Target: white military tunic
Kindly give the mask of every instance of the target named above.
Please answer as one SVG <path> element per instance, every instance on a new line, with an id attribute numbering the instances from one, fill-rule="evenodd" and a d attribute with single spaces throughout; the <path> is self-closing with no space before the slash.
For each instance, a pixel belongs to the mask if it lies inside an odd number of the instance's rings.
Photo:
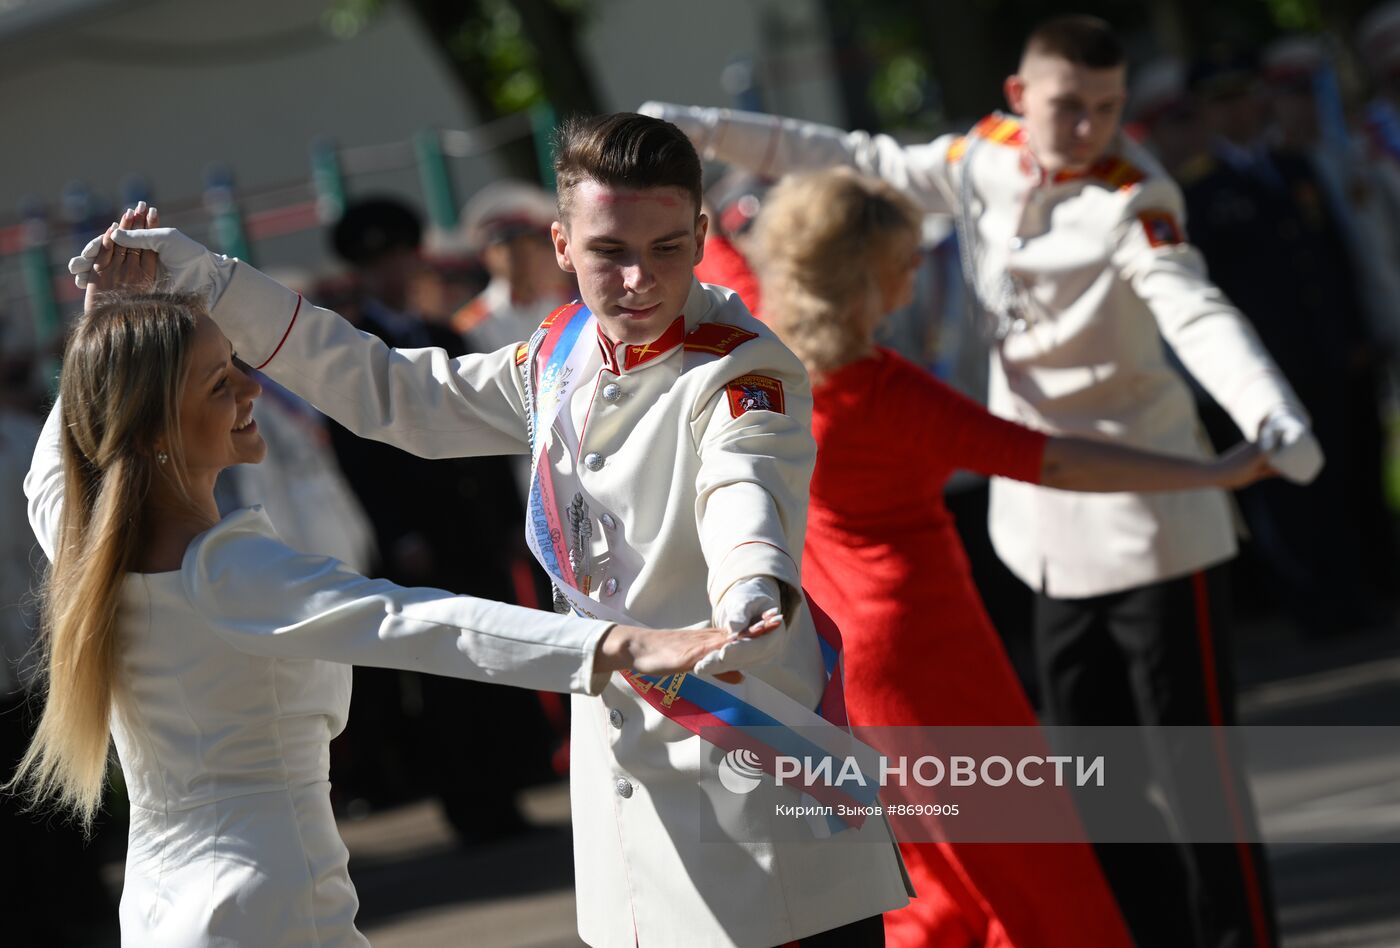
<path id="1" fill-rule="evenodd" d="M 410 589 L 358 575 L 331 558 L 297 553 L 283 544 L 260 507 L 233 513 L 189 544 L 180 570 L 126 576 L 121 592 L 120 643 L 111 729 L 130 801 L 129 841 L 120 913 L 122 944 L 128 948 L 294 948 L 369 945 L 354 925 L 358 902 L 329 799 L 329 742 L 345 728 L 351 692 L 351 664 L 375 665 L 548 690 L 598 692 L 593 666 L 598 641 L 612 624 L 550 614 L 430 589 Z M 56 409 L 45 427 L 26 485 L 34 530 L 50 556 L 57 533 L 62 491 Z"/>
<path id="2" fill-rule="evenodd" d="M 993 310 L 1025 321 L 1004 338 L 993 357 L 988 398 L 991 411 L 1039 430 L 1115 441 L 1180 456 L 1203 457 L 1209 453 L 1185 382 L 1168 362 L 1162 339 L 1251 439 L 1271 410 L 1285 406 L 1306 414 L 1244 317 L 1208 279 L 1202 258 L 1182 235 L 1183 203 L 1179 189 L 1146 151 L 1121 137 L 1087 173 L 1048 175 L 1036 165 L 1017 120 L 991 115 L 966 136 L 946 135 L 928 144 L 904 147 L 891 138 L 763 115 L 653 104 L 643 108 L 679 125 L 707 155 L 771 175 L 844 163 L 894 183 L 931 213 L 966 214 L 975 230 L 977 295 Z M 1094 596 L 1178 577 L 1230 558 L 1236 551 L 1234 520 L 1224 491 L 1083 494 L 998 479 L 993 480 L 989 529 L 999 556 L 1030 587 L 1061 599 Z"/>
<path id="3" fill-rule="evenodd" d="M 650 346 L 611 345 L 599 334 L 568 407 L 578 443 L 570 446 L 550 432 L 548 454 L 561 506 L 577 493 L 591 532 L 583 561 L 591 595 L 647 625 L 665 627 L 709 622 L 714 605 L 734 581 L 766 574 L 797 590 L 814 444 L 810 431 L 810 389 L 800 362 L 728 291 L 695 283 L 679 321 Z M 615 675 L 599 699 L 574 702 L 571 783 L 580 936 L 594 946 L 776 945 L 905 905 L 907 884 L 886 824 L 877 818 L 828 840 L 772 841 L 791 836 L 791 820 L 775 815 L 770 795 L 732 795 L 713 779 L 720 751 L 664 718 Z M 439 349 L 393 350 L 327 311 L 313 307 L 241 263 L 212 314 L 248 362 L 299 394 L 351 430 L 430 458 L 528 451 L 519 347 L 453 359 Z M 825 672 L 807 610 L 788 603 L 784 647 L 775 662 L 749 671 L 810 709 L 819 701 Z M 748 374 L 780 383 L 783 411 L 739 410 L 728 385 Z M 454 513 L 470 531 L 472 510 Z"/>

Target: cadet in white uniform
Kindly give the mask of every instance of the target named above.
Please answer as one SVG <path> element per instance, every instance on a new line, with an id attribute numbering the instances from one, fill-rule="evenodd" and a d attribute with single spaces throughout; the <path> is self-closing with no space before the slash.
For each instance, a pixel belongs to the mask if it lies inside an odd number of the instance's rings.
<path id="1" fill-rule="evenodd" d="M 538 446 L 536 487 L 549 498 L 531 506 L 532 521 L 550 520 L 535 553 L 555 575 L 561 600 L 590 615 L 625 615 L 650 626 L 716 621 L 735 630 L 780 607 L 788 626 L 761 639 L 734 641 L 700 669 L 720 674 L 739 666 L 793 707 L 816 709 L 827 681 L 822 652 L 800 590 L 800 562 L 812 461 L 809 382 L 799 361 L 726 290 L 698 285 L 691 271 L 701 256 L 706 222 L 699 212 L 700 164 L 693 147 L 673 125 L 624 113 L 576 123 L 563 133 L 557 161 L 562 215 L 552 234 L 560 264 L 578 276 L 583 304 L 554 313 L 530 343 L 452 360 L 437 349 L 393 350 L 243 264 L 219 258 L 172 230 L 118 232 L 120 244 L 157 250 L 177 287 L 207 294 L 213 316 L 248 361 L 359 435 L 378 438 L 425 457 L 525 453 Z M 600 698 L 574 702 L 571 785 L 580 936 L 594 946 L 674 946 L 882 945 L 881 912 L 907 903 L 907 882 L 888 828 L 879 816 L 831 837 L 797 836 L 766 794 L 738 795 L 711 779 L 724 752 L 663 713 L 670 701 L 616 675 Z M 540 372 L 536 358 L 563 325 L 583 327 L 566 364 Z"/>
<path id="2" fill-rule="evenodd" d="M 1020 117 L 990 115 L 968 132 L 905 148 L 890 137 L 729 110 L 649 103 L 641 109 L 682 126 L 705 155 L 768 175 L 845 163 L 893 182 L 931 212 L 958 216 L 968 282 L 995 338 L 988 406 L 999 415 L 1048 432 L 1122 441 L 1137 447 L 1200 458 L 1207 450 L 1187 385 L 1170 364 L 1162 340 L 1250 438 L 1262 441 L 1279 471 L 1305 483 L 1317 474 L 1322 458 L 1302 407 L 1243 316 L 1209 280 L 1199 253 L 1185 240 L 1180 190 L 1151 157 L 1118 132 L 1125 91 L 1123 51 L 1106 24 L 1084 16 L 1049 20 L 1030 36 L 1019 74 L 1006 80 L 1008 100 Z M 1232 690 L 1221 633 L 1218 566 L 1236 554 L 1235 529 L 1227 496 L 1217 489 L 1175 493 L 1078 495 L 995 478 L 991 493 L 990 531 L 1000 558 L 1037 593 L 1036 637 L 1043 698 L 1051 724 L 1231 724 Z M 1098 850 L 1136 936 L 1143 945 L 1268 945 L 1275 938 L 1265 867 L 1258 847 L 1196 846 L 1184 850 L 1190 871 L 1164 847 L 1101 846 Z M 1258 839 L 1249 794 L 1232 763 L 1221 760 L 1222 778 L 1208 805 L 1228 808 L 1240 840 Z M 1188 839 L 1193 821 L 1171 772 L 1158 773 Z M 1161 824 L 1144 788 L 1141 820 Z M 1198 929 L 1180 908 L 1191 893 Z"/>

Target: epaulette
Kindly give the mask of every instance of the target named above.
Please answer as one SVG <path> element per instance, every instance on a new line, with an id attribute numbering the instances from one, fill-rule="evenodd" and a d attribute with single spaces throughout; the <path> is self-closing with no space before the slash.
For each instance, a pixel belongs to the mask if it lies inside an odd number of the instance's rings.
<path id="1" fill-rule="evenodd" d="M 556 321 L 562 318 L 568 319 L 584 305 L 580 302 L 576 301 L 556 308 L 542 321 L 536 332 L 542 329 L 547 329 L 554 325 Z M 528 351 L 529 343 L 525 342 L 518 345 L 515 351 L 515 365 L 523 365 L 528 358 Z"/>
<path id="2" fill-rule="evenodd" d="M 1145 180 L 1147 176 L 1141 169 L 1121 157 L 1109 155 L 1099 159 L 1082 172 L 1058 172 L 1054 177 L 1055 183 L 1084 179 L 1092 179 L 1103 182 L 1109 189 L 1120 191 L 1128 190 Z"/>
<path id="3" fill-rule="evenodd" d="M 451 318 L 451 324 L 454 330 L 460 333 L 467 332 L 479 325 L 489 316 L 489 311 L 482 297 L 478 296 L 460 308 Z"/>
<path id="4" fill-rule="evenodd" d="M 563 305 L 552 311 L 541 323 L 537 330 L 550 328 L 559 318 L 567 318 L 573 315 L 583 304 L 577 300 Z"/>
<path id="5" fill-rule="evenodd" d="M 953 163 L 961 159 L 968 147 L 970 138 L 980 138 L 999 145 L 1019 146 L 1025 143 L 1025 132 L 1020 122 L 1014 118 L 995 113 L 980 120 L 967 135 L 957 137 L 950 146 L 947 155 L 948 162 Z"/>
<path id="6" fill-rule="evenodd" d="M 726 355 L 744 343 L 758 337 L 758 334 L 730 324 L 711 322 L 698 324 L 686 337 L 684 343 L 684 351 L 696 351 L 720 355 Z"/>

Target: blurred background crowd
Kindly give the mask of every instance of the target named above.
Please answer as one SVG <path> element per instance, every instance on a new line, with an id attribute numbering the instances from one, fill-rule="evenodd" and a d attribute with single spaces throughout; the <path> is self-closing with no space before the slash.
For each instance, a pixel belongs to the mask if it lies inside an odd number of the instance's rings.
<path id="1" fill-rule="evenodd" d="M 12 0 L 0 3 L 0 102 L 9 144 L 0 154 L 0 756 L 8 773 L 33 723 L 26 702 L 41 561 L 27 524 L 21 485 L 52 388 L 65 325 L 80 303 L 61 265 L 124 207 L 144 199 L 160 205 L 163 221 L 270 271 L 394 346 L 485 352 L 521 340 L 574 290 L 549 246 L 548 134 L 560 114 L 634 108 L 646 98 L 777 112 L 922 142 L 995 110 L 1029 25 L 1064 8 L 1038 0 L 988 0 L 973 5 L 901 0 L 663 0 Z M 1248 542 L 1235 570 L 1241 620 L 1277 622 L 1304 641 L 1393 627 L 1396 607 L 1397 363 L 1400 358 L 1400 5 L 1312 0 L 1155 0 L 1141 5 L 1104 0 L 1074 5 L 1119 27 L 1133 55 L 1127 133 L 1147 144 L 1186 192 L 1189 238 L 1204 251 L 1213 278 L 1247 314 L 1309 409 L 1330 463 L 1311 488 L 1265 482 L 1236 495 Z M 493 459 L 428 462 L 352 436 L 266 378 L 257 418 L 271 448 L 267 464 L 232 471 L 221 486 L 227 508 L 262 503 L 291 545 L 336 556 L 370 574 L 534 606 L 549 600 L 522 540 L 524 461 Z M 434 795 L 464 846 L 528 830 L 515 799 L 522 787 L 567 773 L 567 703 L 504 688 L 357 668 L 351 728 L 332 748 L 336 799 L 346 818 Z M 120 859 L 124 828 L 109 821 L 91 844 L 0 799 L 0 852 L 33 854 L 0 892 L 52 910 L 41 944 L 89 944 L 114 924 L 114 897 L 100 870 Z M 985 343 L 967 320 L 952 223 L 928 220 L 915 302 L 886 323 L 883 341 L 975 396 L 985 384 Z M 986 486 L 971 476 L 955 480 L 949 497 L 987 604 L 1019 667 L 1028 670 L 1028 595 L 992 555 L 985 531 Z M 746 237 L 772 182 L 707 168 L 712 242 L 702 279 L 734 286 L 762 313 L 744 258 Z M 1197 391 L 1209 435 L 1221 448 L 1239 439 L 1227 416 Z M 483 779 L 480 760 L 512 760 Z"/>

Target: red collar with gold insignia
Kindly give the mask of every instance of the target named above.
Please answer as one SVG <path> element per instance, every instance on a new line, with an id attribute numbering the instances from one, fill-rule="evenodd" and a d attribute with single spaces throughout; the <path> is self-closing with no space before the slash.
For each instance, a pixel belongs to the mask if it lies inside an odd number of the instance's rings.
<path id="1" fill-rule="evenodd" d="M 598 340 L 606 368 L 616 374 L 633 370 L 657 359 L 675 349 L 683 343 L 686 335 L 684 316 L 682 315 L 672 322 L 659 338 L 649 343 L 637 345 L 613 342 L 604 332 L 600 323 L 598 327 Z"/>
<path id="2" fill-rule="evenodd" d="M 598 341 L 605 368 L 617 375 L 657 360 L 683 343 L 685 351 L 697 351 L 724 356 L 741 344 L 757 337 L 757 333 L 726 323 L 702 323 L 686 334 L 684 315 L 676 319 L 658 339 L 648 344 L 634 345 L 613 342 L 598 325 Z"/>

